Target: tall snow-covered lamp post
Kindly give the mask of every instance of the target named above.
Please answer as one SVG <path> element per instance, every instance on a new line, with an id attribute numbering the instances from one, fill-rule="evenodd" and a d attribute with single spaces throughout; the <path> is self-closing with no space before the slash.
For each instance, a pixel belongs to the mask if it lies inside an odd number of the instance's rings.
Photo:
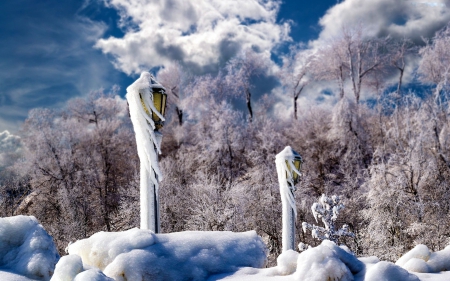
<path id="1" fill-rule="evenodd" d="M 283 223 L 282 232 L 282 251 L 284 252 L 290 249 L 295 249 L 295 219 L 297 215 L 294 191 L 296 191 L 295 184 L 299 181 L 299 177 L 301 174 L 301 166 L 303 162 L 301 155 L 288 146 L 276 156 L 276 165 L 279 183 L 282 202 L 282 225 Z"/>
<path id="2" fill-rule="evenodd" d="M 156 233 L 160 233 L 159 200 L 159 183 L 162 179 L 162 174 L 159 168 L 157 153 L 161 153 L 161 145 L 162 135 L 159 131 L 164 124 L 164 118 L 167 96 L 165 92 L 165 88 L 157 82 L 155 78 L 148 72 L 143 72 L 140 77 L 133 84 L 128 87 L 126 96 L 129 106 L 131 120 L 133 124 L 136 138 L 138 155 L 140 160 L 140 211 L 141 229 L 150 229 Z"/>

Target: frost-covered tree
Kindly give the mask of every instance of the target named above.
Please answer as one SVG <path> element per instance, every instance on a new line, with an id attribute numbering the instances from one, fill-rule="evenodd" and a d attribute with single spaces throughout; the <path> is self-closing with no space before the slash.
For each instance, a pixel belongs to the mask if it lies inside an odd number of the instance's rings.
<path id="1" fill-rule="evenodd" d="M 437 94 L 445 87 L 449 85 L 450 75 L 450 25 L 447 25 L 445 28 L 437 32 L 435 36 L 431 41 L 427 42 L 427 45 L 420 49 L 419 52 L 422 58 L 418 71 L 422 80 L 426 83 L 431 83 L 435 85 Z"/>
<path id="2" fill-rule="evenodd" d="M 232 90 L 231 94 L 238 97 L 245 97 L 245 99 L 248 111 L 248 119 L 251 123 L 253 119 L 253 109 L 251 101 L 252 93 L 252 86 L 251 79 L 261 74 L 265 71 L 265 59 L 262 54 L 257 53 L 251 49 L 246 49 L 233 58 L 229 61 L 226 68 L 228 72 L 226 78 L 229 86 Z"/>
<path id="3" fill-rule="evenodd" d="M 124 199 L 123 195 L 130 189 L 136 188 L 135 174 L 137 161 L 134 144 L 125 101 L 117 97 L 100 94 L 94 94 L 84 98 L 71 100 L 66 107 L 61 110 L 36 109 L 31 112 L 24 125 L 24 162 L 16 162 L 14 169 L 29 177 L 30 192 L 23 198 L 16 210 L 16 214 L 27 214 L 36 216 L 57 241 L 59 250 L 64 249 L 69 241 L 86 237 L 100 230 L 110 231 L 120 229 L 120 227 L 129 228 L 128 218 L 119 224 L 116 215 Z"/>
<path id="4" fill-rule="evenodd" d="M 169 113 L 166 115 L 170 117 L 175 112 L 179 126 L 182 126 L 184 117 L 183 112 L 182 103 L 184 88 L 187 88 L 188 83 L 190 76 L 186 71 L 180 64 L 181 63 L 176 62 L 176 63 L 171 64 L 166 67 L 158 72 L 157 79 L 166 89 L 168 96 L 167 106 Z"/>
<path id="5" fill-rule="evenodd" d="M 312 61 L 314 60 L 314 54 L 306 50 L 298 49 L 293 49 L 288 57 L 284 58 L 283 65 L 280 71 L 279 76 L 283 84 L 287 91 L 292 97 L 294 112 L 294 118 L 298 120 L 298 113 L 297 115 L 298 107 L 297 100 L 303 91 L 310 81 L 310 79 L 308 76 L 309 72 L 313 72 L 310 69 L 312 65 Z"/>
<path id="6" fill-rule="evenodd" d="M 336 229 L 336 221 L 339 214 L 341 210 L 345 207 L 343 203 L 341 203 L 339 196 L 334 195 L 330 198 L 323 194 L 322 195 L 318 202 L 314 203 L 311 208 L 314 217 L 317 223 L 320 218 L 325 227 L 317 226 L 313 224 L 312 225 L 306 222 L 302 222 L 302 228 L 305 234 L 307 230 L 310 230 L 313 237 L 322 241 L 325 240 L 329 240 L 338 243 L 339 238 L 344 237 L 354 237 L 353 233 L 349 231 L 348 225 L 344 224 L 340 229 Z"/>

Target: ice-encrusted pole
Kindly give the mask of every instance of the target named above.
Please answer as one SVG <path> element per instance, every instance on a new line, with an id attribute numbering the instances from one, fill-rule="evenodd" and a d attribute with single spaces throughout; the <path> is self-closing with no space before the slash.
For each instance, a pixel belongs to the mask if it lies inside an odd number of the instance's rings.
<path id="1" fill-rule="evenodd" d="M 296 179 L 301 175 L 300 169 L 300 165 L 302 161 L 301 156 L 288 145 L 283 151 L 276 155 L 276 165 L 282 203 L 282 251 L 284 252 L 290 249 L 295 249 L 295 219 L 297 215 L 295 199 L 294 195 Z M 296 166 L 294 162 L 297 162 L 297 168 Z"/>
<path id="2" fill-rule="evenodd" d="M 160 89 L 164 89 L 161 85 L 157 83 L 153 76 L 147 72 L 143 72 L 140 77 L 131 85 L 127 89 L 126 98 L 128 102 L 131 120 L 133 124 L 136 138 L 137 150 L 140 161 L 140 211 L 141 229 L 150 229 L 156 233 L 160 233 L 159 208 L 159 182 L 163 179 L 158 163 L 158 158 L 157 153 L 161 153 L 160 149 L 162 136 L 157 130 L 152 117 L 154 113 L 160 120 L 164 121 L 164 117 L 155 107 L 154 102 L 153 91 L 155 88 Z"/>

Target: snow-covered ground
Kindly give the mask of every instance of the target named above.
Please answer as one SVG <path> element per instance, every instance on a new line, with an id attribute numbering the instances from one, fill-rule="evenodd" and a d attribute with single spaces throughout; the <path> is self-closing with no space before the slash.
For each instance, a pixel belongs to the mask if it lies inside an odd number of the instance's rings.
<path id="1" fill-rule="evenodd" d="M 122 232 L 99 232 L 89 238 L 78 241 L 68 246 L 68 254 L 60 259 L 52 239 L 34 217 L 19 216 L 7 218 L 0 218 L 0 281 L 50 280 L 61 281 L 69 280 L 84 281 L 128 280 L 205 280 L 212 281 L 225 280 L 229 281 L 242 280 L 323 281 L 327 280 L 356 281 L 450 281 L 450 246 L 441 251 L 432 252 L 424 245 L 418 245 L 398 260 L 396 264 L 379 260 L 375 257 L 356 258 L 346 247 L 340 247 L 327 239 L 320 245 L 300 253 L 290 250 L 286 251 L 277 258 L 277 267 L 263 268 L 266 260 L 266 248 L 260 237 L 253 231 L 243 233 L 221 232 L 185 232 L 165 234 L 155 234 L 149 230 L 133 229 Z"/>

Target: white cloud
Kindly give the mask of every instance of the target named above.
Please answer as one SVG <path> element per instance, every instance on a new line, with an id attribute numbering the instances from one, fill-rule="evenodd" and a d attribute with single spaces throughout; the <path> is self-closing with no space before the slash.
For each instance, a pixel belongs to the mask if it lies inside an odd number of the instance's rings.
<path id="1" fill-rule="evenodd" d="M 424 37 L 428 38 L 433 36 L 435 32 L 447 24 L 450 20 L 450 0 L 398 0 L 394 1 L 390 0 L 346 0 L 329 9 L 319 22 L 323 29 L 319 36 L 319 40 L 326 39 L 337 35 L 343 27 L 351 28 L 352 26 L 363 25 L 366 29 L 367 36 L 385 36 L 390 35 L 396 37 L 406 37 L 418 42 Z"/>
<path id="2" fill-rule="evenodd" d="M 8 131 L 6 130 L 2 132 L 0 132 L 0 153 L 3 152 L 13 152 L 17 151 L 20 146 L 20 137 L 12 134 Z"/>
<path id="3" fill-rule="evenodd" d="M 158 66 L 166 65 L 172 61 L 178 61 L 194 70 L 213 69 L 219 64 L 225 62 L 243 48 L 254 48 L 261 52 L 270 53 L 274 47 L 280 43 L 288 41 L 289 24 L 276 24 L 276 18 L 280 4 L 280 0 L 168 0 L 152 1 L 130 0 L 105 0 L 108 5 L 118 10 L 121 16 L 121 27 L 127 31 L 123 38 L 113 38 L 101 39 L 97 42 L 96 47 L 113 56 L 115 67 L 129 74 L 136 73 Z"/>
<path id="4" fill-rule="evenodd" d="M 4 167 L 2 166 L 7 166 L 11 161 L 12 160 L 10 156 L 13 154 L 20 152 L 21 148 L 21 141 L 20 137 L 12 134 L 8 131 L 6 130 L 2 132 L 0 132 L 0 168 Z"/>

